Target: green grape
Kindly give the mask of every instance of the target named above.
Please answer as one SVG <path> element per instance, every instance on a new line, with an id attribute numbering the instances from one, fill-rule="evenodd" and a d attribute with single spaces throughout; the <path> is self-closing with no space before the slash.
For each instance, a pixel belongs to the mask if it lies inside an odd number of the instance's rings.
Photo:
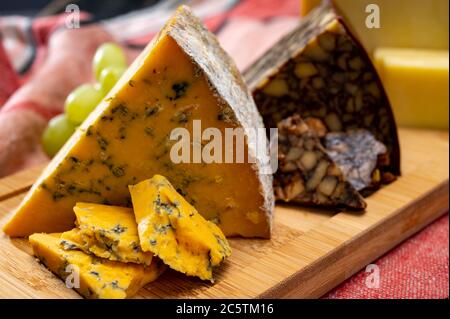
<path id="1" fill-rule="evenodd" d="M 69 120 L 74 124 L 81 124 L 100 102 L 103 97 L 102 91 L 101 93 L 100 88 L 93 85 L 87 84 L 83 84 L 71 92 L 66 99 L 65 104 L 65 112 Z"/>
<path id="2" fill-rule="evenodd" d="M 125 71 L 126 70 L 125 68 L 115 67 L 107 67 L 101 71 L 99 82 L 100 82 L 102 92 L 104 95 L 108 94 L 108 93 L 120 78 Z"/>
<path id="3" fill-rule="evenodd" d="M 51 119 L 42 136 L 42 144 L 45 152 L 51 157 L 53 157 L 65 143 L 75 131 L 76 128 L 75 125 L 70 122 L 65 114 L 61 114 Z"/>
<path id="4" fill-rule="evenodd" d="M 105 43 L 98 48 L 94 56 L 93 61 L 93 68 L 95 77 L 99 82 L 100 76 L 102 70 L 108 67 L 112 67 L 125 68 L 127 67 L 127 62 L 125 54 L 121 47 L 113 43 Z"/>

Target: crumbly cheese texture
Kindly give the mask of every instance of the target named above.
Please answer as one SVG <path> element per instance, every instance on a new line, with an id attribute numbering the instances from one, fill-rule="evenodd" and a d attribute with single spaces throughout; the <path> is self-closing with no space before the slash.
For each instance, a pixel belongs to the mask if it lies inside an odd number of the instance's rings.
<path id="1" fill-rule="evenodd" d="M 76 217 L 76 224 L 78 227 L 62 234 L 63 244 L 75 245 L 80 249 L 95 256 L 115 261 L 130 262 L 141 264 L 150 265 L 153 254 L 148 252 L 143 252 L 140 246 L 136 223 L 132 209 L 123 207 L 105 205 L 88 203 L 77 203 L 74 209 Z"/>
<path id="2" fill-rule="evenodd" d="M 93 256 L 76 249 L 70 247 L 62 248 L 60 234 L 48 234 L 38 233 L 30 236 L 29 239 L 33 249 L 34 254 L 41 262 L 55 274 L 64 280 L 73 280 L 74 285 L 77 282 L 73 278 L 77 272 L 79 276 L 79 288 L 75 288 L 80 294 L 86 298 L 115 299 L 121 299 L 131 297 L 142 287 L 158 278 L 161 273 L 166 269 L 165 265 L 155 258 L 149 267 L 130 263 L 115 262 Z"/>
<path id="3" fill-rule="evenodd" d="M 76 202 L 89 202 L 128 207 L 131 203 L 127 187 L 160 173 L 170 179 L 176 189 L 208 219 L 216 219 L 220 227 L 227 236 L 270 237 L 273 202 L 272 175 L 263 173 L 263 164 L 259 159 L 254 163 L 195 163 L 191 156 L 191 163 L 174 163 L 170 156 L 172 146 L 179 140 L 170 140 L 171 132 L 176 128 L 185 128 L 193 140 L 194 120 L 201 120 L 201 129 L 217 128 L 225 140 L 225 128 L 243 128 L 246 136 L 244 143 L 244 154 L 260 154 L 256 149 L 256 136 L 248 134 L 249 130 L 264 126 L 250 94 L 233 62 L 219 45 L 217 40 L 186 7 L 182 6 L 130 67 L 107 96 L 90 115 L 52 161 L 32 188 L 4 229 L 5 233 L 11 236 L 26 236 L 36 232 L 60 232 L 70 230 L 73 226 L 75 216 L 72 209 Z M 258 141 L 258 147 L 267 147 L 267 141 Z"/>
<path id="4" fill-rule="evenodd" d="M 392 48 L 376 48 L 374 55 L 375 64 L 385 87 L 389 98 L 392 104 L 395 117 L 399 125 L 411 127 L 438 129 L 449 129 L 449 50 L 435 50 Z"/>
<path id="5" fill-rule="evenodd" d="M 219 227 L 213 223 L 204 219 L 193 206 L 188 203 L 173 187 L 167 179 L 160 175 L 156 175 L 150 179 L 129 187 L 132 199 L 141 245 L 143 251 L 150 251 L 163 260 L 163 262 L 173 269 L 191 276 L 196 276 L 204 280 L 213 280 L 213 267 L 217 266 L 227 257 L 231 254 L 231 249 L 225 237 Z"/>
<path id="6" fill-rule="evenodd" d="M 275 196 L 277 200 L 290 201 L 302 204 L 335 207 L 347 207 L 353 209 L 365 209 L 367 205 L 362 197 L 358 192 L 347 180 L 348 176 L 344 175 L 342 170 L 327 153 L 327 151 L 322 145 L 317 133 L 304 122 L 298 114 L 280 122 L 278 126 L 279 145 L 278 149 L 279 155 L 279 169 L 275 175 L 274 184 Z M 365 159 L 358 162 L 366 164 Z"/>

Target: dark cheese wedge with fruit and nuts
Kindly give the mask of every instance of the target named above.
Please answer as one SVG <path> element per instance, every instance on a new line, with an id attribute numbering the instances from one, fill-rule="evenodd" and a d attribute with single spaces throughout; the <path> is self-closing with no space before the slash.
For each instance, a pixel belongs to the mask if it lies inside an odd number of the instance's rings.
<path id="1" fill-rule="evenodd" d="M 322 5 L 303 19 L 299 26 L 265 54 L 244 75 L 253 94 L 255 101 L 267 127 L 276 127 L 280 121 L 296 113 L 300 114 L 303 118 L 312 117 L 321 119 L 330 132 L 347 132 L 348 130 L 365 129 L 388 148 L 383 160 L 378 161 L 375 175 L 380 176 L 380 183 L 389 183 L 400 174 L 400 152 L 396 126 L 389 102 L 381 82 L 366 52 L 342 21 L 329 2 L 325 1 Z"/>
<path id="2" fill-rule="evenodd" d="M 308 119 L 308 125 L 297 114 L 282 121 L 278 125 L 278 136 L 279 140 L 278 149 L 279 167 L 275 175 L 274 184 L 275 198 L 279 200 L 307 205 L 316 205 L 330 207 L 343 207 L 360 210 L 365 208 L 366 204 L 363 198 L 358 192 L 346 179 L 341 169 L 327 153 L 326 149 L 321 144 L 320 137 L 326 135 L 326 129 L 317 119 Z"/>

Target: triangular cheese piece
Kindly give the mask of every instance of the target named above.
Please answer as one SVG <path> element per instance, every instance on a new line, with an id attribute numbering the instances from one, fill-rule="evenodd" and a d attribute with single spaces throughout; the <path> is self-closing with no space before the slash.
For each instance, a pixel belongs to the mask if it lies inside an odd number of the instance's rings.
<path id="1" fill-rule="evenodd" d="M 276 127 L 280 121 L 297 113 L 304 118 L 311 117 L 319 118 L 327 127 L 329 132 L 343 132 L 356 129 L 366 129 L 379 141 L 387 147 L 385 160 L 379 162 L 377 167 L 382 182 L 388 183 L 400 174 L 400 153 L 396 125 L 390 105 L 383 86 L 367 53 L 350 31 L 328 1 L 324 1 L 321 6 L 302 19 L 298 27 L 282 39 L 259 59 L 245 74 L 246 81 L 253 93 L 255 101 L 267 127 Z"/>
<path id="2" fill-rule="evenodd" d="M 278 126 L 279 145 L 278 149 L 279 163 L 279 168 L 275 175 L 274 185 L 275 195 L 277 200 L 289 201 L 306 205 L 314 205 L 332 207 L 345 207 L 353 209 L 364 209 L 366 204 L 363 198 L 346 179 L 339 166 L 334 163 L 321 143 L 316 131 L 308 126 L 297 114 L 280 122 Z"/>
<path id="3" fill-rule="evenodd" d="M 158 258 L 154 258 L 149 266 L 140 265 L 132 263 L 125 263 L 112 261 L 87 254 L 79 250 L 67 247 L 63 244 L 59 234 L 44 234 L 36 233 L 29 237 L 30 243 L 33 249 L 33 253 L 42 263 L 61 279 L 66 280 L 68 276 L 73 276 L 76 271 L 79 276 L 79 285 L 73 287 L 82 295 L 87 298 L 96 299 L 121 299 L 131 297 L 142 287 L 158 278 L 167 268 Z"/>
<path id="4" fill-rule="evenodd" d="M 76 217 L 76 228 L 61 234 L 61 239 L 67 241 L 68 245 L 73 245 L 87 253 L 92 254 L 98 257 L 108 259 L 113 261 L 128 262 L 147 265 L 151 263 L 153 254 L 141 250 L 137 227 L 133 210 L 129 208 L 116 206 L 87 203 L 77 203 L 74 209 Z"/>
<path id="5" fill-rule="evenodd" d="M 249 237 L 269 237 L 273 201 L 272 178 L 270 174 L 263 174 L 261 161 L 257 159 L 256 163 L 185 163 L 175 164 L 170 157 L 171 148 L 176 142 L 169 138 L 173 128 L 186 128 L 193 140 L 193 120 L 201 120 L 201 129 L 218 128 L 224 137 L 225 128 L 243 128 L 246 135 L 245 144 L 245 154 L 257 154 L 255 136 L 248 133 L 251 129 L 263 127 L 262 121 L 250 94 L 233 62 L 220 46 L 217 40 L 186 7 L 182 6 L 162 30 L 135 61 L 104 100 L 81 126 L 52 161 L 27 195 L 4 230 L 9 236 L 24 236 L 37 232 L 58 232 L 72 229 L 75 216 L 72 209 L 76 202 L 86 202 L 131 206 L 128 185 L 132 185 L 158 174 L 165 176 L 184 197 L 207 219 L 215 221 L 227 236 L 238 235 Z"/>

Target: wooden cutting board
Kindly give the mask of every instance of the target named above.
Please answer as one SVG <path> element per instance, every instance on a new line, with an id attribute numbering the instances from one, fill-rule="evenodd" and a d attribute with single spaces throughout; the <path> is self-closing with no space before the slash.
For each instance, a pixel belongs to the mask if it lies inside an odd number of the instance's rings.
<path id="1" fill-rule="evenodd" d="M 353 274 L 444 213 L 449 210 L 449 141 L 447 132 L 440 132 L 400 129 L 403 176 L 367 199 L 368 207 L 365 213 L 335 212 L 291 206 L 276 206 L 272 240 L 248 239 L 231 239 L 232 255 L 216 273 L 216 284 L 210 284 L 169 270 L 155 282 L 148 285 L 139 292 L 138 298 L 180 297 L 187 298 L 215 298 L 294 297 L 313 298 L 321 296 Z M 77 293 L 65 287 L 64 283 L 39 264 L 31 255 L 31 250 L 26 239 L 9 239 L 3 233 L 0 237 L 0 297 L 19 298 L 80 298 Z M 8 177 L 0 181 L 0 224 L 3 225 L 42 169 L 41 167 Z"/>

